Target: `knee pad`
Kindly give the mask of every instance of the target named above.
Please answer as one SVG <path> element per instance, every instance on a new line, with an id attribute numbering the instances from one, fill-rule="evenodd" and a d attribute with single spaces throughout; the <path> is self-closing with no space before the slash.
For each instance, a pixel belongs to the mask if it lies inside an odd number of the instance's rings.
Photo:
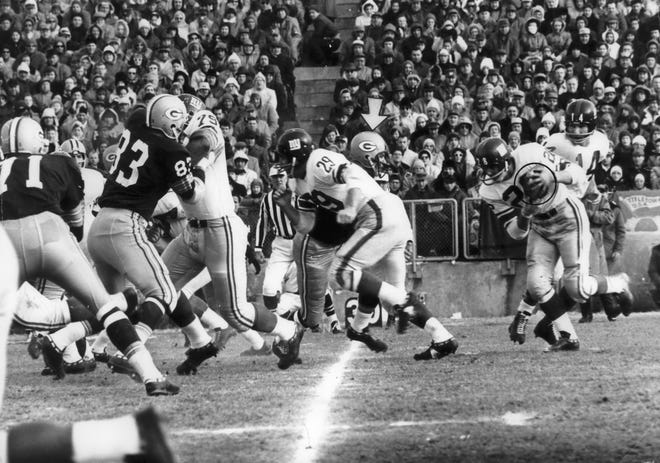
<path id="1" fill-rule="evenodd" d="M 177 300 L 177 304 L 176 306 L 170 315 L 170 319 L 180 328 L 187 326 L 195 320 L 195 315 L 189 300 L 182 292 Z"/>
<path id="2" fill-rule="evenodd" d="M 360 306 L 366 308 L 373 310 L 380 302 L 378 298 L 368 294 L 358 293 L 358 301 Z"/>
<path id="3" fill-rule="evenodd" d="M 160 301 L 155 298 L 149 297 L 142 303 L 136 313 L 136 321 L 143 323 L 151 328 L 152 330 L 156 328 L 165 312 L 165 307 L 162 301 Z"/>
<path id="4" fill-rule="evenodd" d="M 278 293 L 277 295 L 273 296 L 262 295 L 265 307 L 272 312 L 276 310 L 278 307 L 280 297 Z"/>

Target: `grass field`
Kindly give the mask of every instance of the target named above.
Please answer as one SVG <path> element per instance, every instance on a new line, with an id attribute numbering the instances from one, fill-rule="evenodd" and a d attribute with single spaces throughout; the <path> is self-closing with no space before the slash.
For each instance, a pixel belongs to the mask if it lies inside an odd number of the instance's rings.
<path id="1" fill-rule="evenodd" d="M 660 462 L 660 315 L 648 312 L 610 323 L 599 313 L 592 324 L 577 325 L 583 348 L 578 352 L 546 354 L 541 341 L 532 337 L 522 346 L 510 344 L 506 333 L 509 318 L 450 320 L 447 325 L 461 343 L 456 355 L 436 362 L 413 362 L 412 354 L 427 347 L 427 335 L 414 328 L 400 337 L 392 330 L 373 330 L 391 346 L 387 354 L 375 354 L 340 335 L 306 333 L 300 352 L 304 363 L 284 372 L 277 369 L 275 356 L 251 358 L 237 356 L 248 344 L 234 337 L 220 356 L 204 365 L 197 376 L 177 378 L 173 368 L 183 357 L 182 336 L 173 332 L 158 332 L 148 344 L 158 362 L 182 388 L 181 395 L 171 398 L 148 399 L 141 386 L 126 377 L 111 374 L 104 364 L 88 375 L 70 375 L 60 382 L 39 376 L 42 363 L 28 358 L 24 336 L 13 336 L 9 348 L 8 379 L 3 413 L 5 424 L 46 418 L 60 422 L 121 414 L 151 403 L 166 417 L 172 444 L 180 462 L 613 462 Z"/>

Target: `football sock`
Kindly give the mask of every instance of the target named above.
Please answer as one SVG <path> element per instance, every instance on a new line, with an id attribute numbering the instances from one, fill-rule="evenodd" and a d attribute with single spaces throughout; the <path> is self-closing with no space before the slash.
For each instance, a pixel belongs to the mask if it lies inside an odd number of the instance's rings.
<path id="1" fill-rule="evenodd" d="M 150 338 L 152 333 L 152 329 L 146 324 L 141 322 L 138 322 L 138 323 L 134 325 L 136 331 L 141 342 L 144 343 Z"/>
<path id="2" fill-rule="evenodd" d="M 141 453 L 139 432 L 135 418 L 129 414 L 118 418 L 103 420 L 83 421 L 72 424 L 71 438 L 73 450 L 73 462 L 81 462 L 101 461 L 121 458 L 127 455 L 132 455 Z"/>
<path id="3" fill-rule="evenodd" d="M 438 343 L 446 341 L 454 337 L 451 334 L 441 323 L 437 318 L 431 316 L 426 322 L 424 329 L 425 331 L 430 333 L 434 343 Z"/>
<path id="4" fill-rule="evenodd" d="M 207 309 L 201 314 L 200 320 L 204 326 L 208 327 L 215 330 L 221 329 L 222 330 L 226 329 L 230 326 L 223 317 L 218 314 L 212 309 L 207 307 Z"/>
<path id="5" fill-rule="evenodd" d="M 154 364 L 152 356 L 142 343 L 137 343 L 127 355 L 127 360 L 139 375 L 144 383 L 149 382 L 162 380 L 164 378 L 162 374 Z"/>
<path id="6" fill-rule="evenodd" d="M 292 339 L 295 333 L 296 326 L 294 322 L 290 321 L 278 316 L 276 316 L 277 319 L 275 327 L 270 333 L 275 336 L 284 341 Z"/>
<path id="7" fill-rule="evenodd" d="M 212 339 L 204 329 L 199 319 L 196 316 L 193 321 L 188 325 L 181 328 L 182 332 L 187 336 L 190 341 L 191 347 L 195 349 L 202 347 L 212 342 Z"/>
<path id="8" fill-rule="evenodd" d="M 84 322 L 73 322 L 61 329 L 50 335 L 50 338 L 57 349 L 61 352 L 69 345 L 76 342 L 77 340 L 81 339 L 90 334 L 89 328 L 89 324 Z"/>
<path id="9" fill-rule="evenodd" d="M 102 330 L 97 336 L 93 343 L 91 348 L 92 352 L 97 353 L 103 353 L 105 349 L 106 349 L 110 342 L 106 330 Z"/>
<path id="10" fill-rule="evenodd" d="M 563 314 L 554 321 L 554 327 L 560 332 L 565 332 L 569 334 L 571 339 L 577 339 L 577 334 L 575 329 L 567 313 Z"/>
<path id="11" fill-rule="evenodd" d="M 253 330 L 249 330 L 240 333 L 250 344 L 253 349 L 258 350 L 264 346 L 265 342 L 264 338 L 257 332 Z"/>
<path id="12" fill-rule="evenodd" d="M 8 463 L 73 463 L 72 429 L 71 425 L 60 425 L 43 422 L 35 422 L 17 425 L 4 432 L 6 439 L 6 454 Z"/>
<path id="13" fill-rule="evenodd" d="M 79 352 L 76 343 L 72 343 L 67 346 L 63 351 L 63 358 L 64 362 L 69 363 L 74 363 L 82 360 L 82 357 Z"/>
<path id="14" fill-rule="evenodd" d="M 404 289 L 398 288 L 386 282 L 382 282 L 380 289 L 378 293 L 378 297 L 380 300 L 393 306 L 397 306 L 404 305 L 408 302 L 408 294 Z"/>
<path id="15" fill-rule="evenodd" d="M 613 276 L 605 276 L 606 284 L 604 289 L 601 284 L 598 285 L 598 294 L 607 293 L 620 293 L 624 290 L 626 285 L 623 279 L 618 275 Z"/>
<path id="16" fill-rule="evenodd" d="M 366 313 L 362 311 L 358 308 L 355 312 L 354 319 L 351 326 L 355 331 L 362 332 L 366 328 L 367 328 L 372 318 L 373 311 L 370 313 Z"/>
<path id="17" fill-rule="evenodd" d="M 526 317 L 530 317 L 535 309 L 535 305 L 531 305 L 526 302 L 524 297 L 522 298 L 519 303 L 517 310 L 517 312 L 525 316 Z"/>

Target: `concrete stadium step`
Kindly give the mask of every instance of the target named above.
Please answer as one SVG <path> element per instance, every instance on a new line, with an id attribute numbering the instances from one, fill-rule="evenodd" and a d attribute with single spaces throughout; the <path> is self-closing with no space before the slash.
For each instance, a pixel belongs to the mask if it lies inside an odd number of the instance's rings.
<path id="1" fill-rule="evenodd" d="M 308 80 L 304 81 L 296 81 L 296 95 L 306 95 L 318 93 L 320 91 L 326 91 L 325 88 L 330 90 L 326 90 L 333 93 L 335 84 L 339 77 L 339 73 L 335 78 L 331 79 Z"/>
<path id="2" fill-rule="evenodd" d="M 296 92 L 297 90 L 297 85 L 302 81 L 314 81 L 316 82 L 329 79 L 335 80 L 339 78 L 341 68 L 338 66 L 327 66 L 323 67 L 299 67 L 295 68 L 294 72 L 296 79 Z"/>
<path id="3" fill-rule="evenodd" d="M 314 120 L 327 119 L 330 113 L 331 106 L 312 106 L 302 107 L 298 106 L 296 109 L 297 120 L 301 122 L 310 120 Z"/>

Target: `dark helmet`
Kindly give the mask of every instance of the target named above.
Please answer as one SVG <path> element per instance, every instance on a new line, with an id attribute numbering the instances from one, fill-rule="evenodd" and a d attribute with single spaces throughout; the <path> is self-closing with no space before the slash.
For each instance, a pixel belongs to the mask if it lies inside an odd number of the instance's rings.
<path id="1" fill-rule="evenodd" d="M 597 119 L 597 109 L 592 101 L 585 99 L 577 99 L 568 104 L 565 114 L 566 120 L 566 135 L 572 142 L 579 143 L 589 138 L 593 133 L 596 127 Z M 588 129 L 586 133 L 573 133 L 568 129 L 573 125 L 580 126 L 584 126 Z"/>
<path id="2" fill-rule="evenodd" d="M 184 102 L 188 115 L 190 116 L 194 115 L 198 111 L 206 109 L 205 103 L 198 97 L 191 94 L 185 93 L 178 96 L 180 100 Z"/>
<path id="3" fill-rule="evenodd" d="M 480 170 L 480 175 L 484 183 L 488 185 L 495 183 L 500 180 L 508 169 L 510 163 L 511 149 L 501 138 L 491 137 L 484 140 L 477 146 L 475 154 L 478 166 Z"/>
<path id="4" fill-rule="evenodd" d="M 315 148 L 311 136 L 304 130 L 300 128 L 293 128 L 285 131 L 278 140 L 277 147 L 278 162 L 283 165 L 294 165 L 304 163 Z"/>

